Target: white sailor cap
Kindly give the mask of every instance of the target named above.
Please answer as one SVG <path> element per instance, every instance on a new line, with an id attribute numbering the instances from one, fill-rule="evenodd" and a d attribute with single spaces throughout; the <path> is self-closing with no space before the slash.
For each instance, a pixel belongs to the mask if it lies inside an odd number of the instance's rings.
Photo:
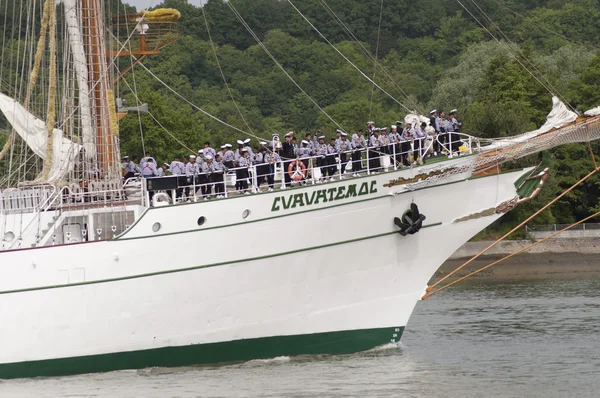
<path id="1" fill-rule="evenodd" d="M 196 156 L 195 155 L 191 155 L 190 154 L 189 159 L 196 159 Z"/>
<path id="2" fill-rule="evenodd" d="M 237 140 L 237 142 L 239 145 L 243 145 L 245 143 L 241 140 Z"/>
<path id="3" fill-rule="evenodd" d="M 220 148 L 223 149 L 227 148 L 227 144 L 223 144 L 225 145 L 221 145 Z"/>
<path id="4" fill-rule="evenodd" d="M 456 113 L 459 111 L 456 109 L 457 108 L 453 109 L 449 112 L 451 114 Z"/>
<path id="5" fill-rule="evenodd" d="M 319 141 L 321 139 L 325 139 L 325 137 L 326 136 L 322 135 L 318 137 Z"/>
<path id="6" fill-rule="evenodd" d="M 228 148 L 232 148 L 232 145 L 228 143 L 224 145 Z"/>
<path id="7" fill-rule="evenodd" d="M 204 152 L 204 150 L 203 149 L 199 149 L 198 152 L 198 154 L 203 154 Z"/>
<path id="8" fill-rule="evenodd" d="M 430 111 L 430 114 L 433 114 L 437 112 L 437 109 L 434 109 Z"/>
<path id="9" fill-rule="evenodd" d="M 395 125 L 391 125 L 392 130 L 393 129 L 396 129 L 398 127 Z"/>
<path id="10" fill-rule="evenodd" d="M 338 133 L 342 134 L 344 132 L 340 129 L 336 129 L 336 133 Z"/>
<path id="11" fill-rule="evenodd" d="M 309 143 L 309 141 L 305 140 L 300 141 L 302 142 L 302 144 L 308 145 Z"/>
<path id="12" fill-rule="evenodd" d="M 244 149 L 243 147 L 242 152 L 248 152 L 248 151 L 245 147 Z"/>
<path id="13" fill-rule="evenodd" d="M 293 134 L 293 131 L 291 131 L 287 133 L 286 132 L 285 137 L 289 137 L 293 136 L 294 132 Z"/>
<path id="14" fill-rule="evenodd" d="M 409 121 L 405 123 L 408 125 L 412 125 L 413 123 Z"/>
<path id="15" fill-rule="evenodd" d="M 250 143 L 251 139 L 249 138 L 248 138 L 242 142 L 245 144 L 246 144 Z"/>
<path id="16" fill-rule="evenodd" d="M 341 136 L 344 137 L 348 136 L 347 135 L 347 133 L 343 132 L 341 132 Z"/>
<path id="17" fill-rule="evenodd" d="M 367 125 L 371 125 L 376 123 L 373 121 L 369 121 L 368 120 Z"/>
<path id="18" fill-rule="evenodd" d="M 277 133 L 272 133 L 272 137 L 275 138 L 275 137 L 279 137 L 279 134 Z"/>
<path id="19" fill-rule="evenodd" d="M 267 145 L 267 142 L 266 141 L 262 141 L 261 140 L 260 145 L 263 146 Z"/>
<path id="20" fill-rule="evenodd" d="M 129 159 L 129 156 L 124 156 L 121 158 L 125 160 Z"/>
<path id="21" fill-rule="evenodd" d="M 164 163 L 162 164 L 168 168 L 171 166 L 167 163 Z"/>
<path id="22" fill-rule="evenodd" d="M 212 160 L 213 158 L 213 156 L 209 154 L 205 156 L 205 159 L 208 160 Z"/>

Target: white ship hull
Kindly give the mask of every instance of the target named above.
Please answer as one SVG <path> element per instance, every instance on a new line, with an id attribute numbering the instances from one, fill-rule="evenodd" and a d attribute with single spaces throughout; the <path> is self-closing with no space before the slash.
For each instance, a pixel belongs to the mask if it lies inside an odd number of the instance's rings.
<path id="1" fill-rule="evenodd" d="M 0 378 L 69 374 L 153 366 L 170 366 L 233 361 L 286 355 L 355 352 L 398 340 L 434 271 L 462 244 L 502 215 L 476 215 L 517 197 L 514 183 L 525 171 L 473 179 L 457 176 L 453 183 L 397 194 L 401 186 L 384 187 L 390 180 L 414 171 L 407 170 L 344 180 L 334 183 L 206 202 L 149 209 L 127 232 L 113 240 L 0 252 Z M 401 216 L 413 201 L 427 218 L 418 234 L 401 237 L 392 219 Z M 160 223 L 160 231 L 153 232 L 154 223 Z M 197 222 L 201 216 L 206 217 L 202 227 Z M 251 211 L 245 220 L 243 210 Z M 456 221 L 472 215 L 469 221 Z"/>

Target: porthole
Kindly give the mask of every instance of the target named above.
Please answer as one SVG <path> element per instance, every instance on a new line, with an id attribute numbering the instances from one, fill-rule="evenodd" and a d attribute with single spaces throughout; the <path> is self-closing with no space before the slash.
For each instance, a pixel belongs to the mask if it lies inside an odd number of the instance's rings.
<path id="1" fill-rule="evenodd" d="M 161 224 L 158 222 L 157 222 L 153 224 L 152 228 L 153 232 L 158 232 L 161 228 Z"/>
<path id="2" fill-rule="evenodd" d="M 11 231 L 9 231 L 5 233 L 4 238 L 3 240 L 7 242 L 12 242 L 14 240 L 15 236 L 13 232 Z"/>
<path id="3" fill-rule="evenodd" d="M 245 219 L 249 217 L 251 213 L 252 212 L 248 209 L 245 209 L 242 214 L 243 219 Z"/>
<path id="4" fill-rule="evenodd" d="M 198 218 L 197 222 L 198 226 L 202 226 L 205 223 L 206 219 L 204 216 L 202 216 Z"/>

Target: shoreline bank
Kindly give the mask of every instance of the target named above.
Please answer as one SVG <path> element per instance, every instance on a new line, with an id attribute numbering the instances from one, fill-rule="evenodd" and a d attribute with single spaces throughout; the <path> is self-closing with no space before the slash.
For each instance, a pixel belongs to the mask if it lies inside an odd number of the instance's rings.
<path id="1" fill-rule="evenodd" d="M 579 239 L 551 239 L 539 244 L 525 252 L 521 253 L 490 268 L 472 277 L 474 278 L 539 278 L 581 276 L 600 277 L 600 239 L 594 238 L 581 238 Z M 452 280 L 465 275 L 528 246 L 533 241 L 523 240 L 517 241 L 505 241 L 501 242 L 450 278 Z M 491 241 L 468 242 L 453 254 L 437 271 L 432 280 L 437 280 L 457 268 L 492 244 L 492 240 Z"/>

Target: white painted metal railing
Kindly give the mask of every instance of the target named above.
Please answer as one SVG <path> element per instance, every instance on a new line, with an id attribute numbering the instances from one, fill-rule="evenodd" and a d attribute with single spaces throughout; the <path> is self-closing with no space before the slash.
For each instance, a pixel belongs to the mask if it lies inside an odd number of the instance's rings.
<path id="1" fill-rule="evenodd" d="M 267 187 L 273 189 L 284 189 L 288 186 L 303 184 L 316 184 L 324 182 L 323 174 L 328 174 L 328 180 L 341 179 L 360 173 L 370 174 L 381 171 L 396 170 L 403 167 L 411 167 L 427 154 L 432 152 L 433 140 L 425 138 L 420 141 L 420 145 L 415 145 L 415 141 L 403 141 L 399 143 L 343 152 L 347 160 L 342 160 L 343 156 L 339 153 L 322 156 L 315 156 L 302 158 L 281 160 L 270 165 L 266 163 L 256 164 L 246 167 L 229 168 L 225 173 L 220 173 L 223 178 L 222 183 L 216 173 L 204 174 L 200 173 L 186 179 L 183 175 L 142 178 L 142 194 L 145 206 L 150 206 L 188 201 L 196 202 L 201 200 L 222 197 L 227 197 L 233 194 L 257 193 L 264 182 Z M 287 179 L 285 175 L 288 171 L 289 164 L 297 160 L 305 164 L 305 177 L 299 180 Z M 170 184 L 178 187 L 166 190 L 148 190 L 147 182 L 152 179 L 173 179 L 177 181 Z M 248 177 L 244 179 L 247 184 L 248 188 L 231 188 L 238 180 L 236 173 L 241 170 L 248 171 Z M 352 154 L 358 152 L 362 155 L 358 160 L 352 161 Z M 185 178 L 188 183 L 179 185 L 179 181 Z M 264 172 L 264 167 L 272 167 L 272 171 Z M 373 162 L 373 154 L 377 155 L 378 162 Z M 221 185 L 222 190 L 216 191 L 217 185 Z M 205 177 L 209 182 L 200 183 Z M 356 170 L 356 165 L 360 165 L 360 170 Z M 323 165 L 319 166 L 323 161 L 328 161 Z"/>
<path id="2" fill-rule="evenodd" d="M 469 135 L 457 132 L 448 132 L 435 135 L 435 140 L 443 151 L 447 153 L 449 158 L 452 158 L 457 155 L 466 154 L 471 154 L 474 152 L 480 152 L 481 146 L 479 139 Z M 476 148 L 472 148 L 474 144 Z"/>
<path id="3" fill-rule="evenodd" d="M 56 187 L 49 185 L 42 185 L 38 186 L 7 188 L 1 191 L 0 192 L 0 214 L 23 213 L 29 213 L 37 211 L 46 204 L 48 198 L 53 197 L 56 192 Z"/>
<path id="4" fill-rule="evenodd" d="M 28 224 L 24 228 L 20 228 L 18 236 L 11 242 L 7 242 L 5 238 L 3 238 L 2 246 L 3 250 L 20 249 L 25 236 L 26 237 L 36 229 L 36 241 L 40 240 L 42 233 L 42 214 L 48 212 L 60 202 L 61 195 L 66 187 L 64 187 L 57 192 L 53 186 L 52 195 L 48 196 L 45 201 L 38 205 L 36 214 Z"/>

